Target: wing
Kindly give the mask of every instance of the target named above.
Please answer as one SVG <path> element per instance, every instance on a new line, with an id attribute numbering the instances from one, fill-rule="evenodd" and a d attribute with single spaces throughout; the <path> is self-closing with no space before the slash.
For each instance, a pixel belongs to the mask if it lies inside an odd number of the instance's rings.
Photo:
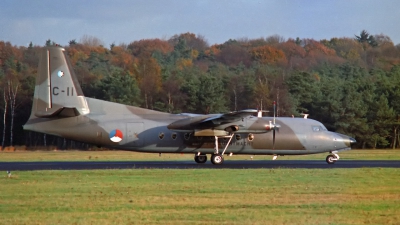
<path id="1" fill-rule="evenodd" d="M 244 118 L 252 115 L 258 112 L 254 109 L 248 109 L 246 110 L 237 111 L 224 114 L 197 115 L 176 121 L 168 125 L 168 129 L 180 132 L 194 132 L 196 136 L 214 136 L 225 135 L 229 132 L 235 131 L 239 128 L 236 126 L 231 124 L 237 121 L 238 123 L 242 122 Z M 215 128 L 225 124 L 229 124 L 231 125 L 220 129 L 215 129 Z"/>

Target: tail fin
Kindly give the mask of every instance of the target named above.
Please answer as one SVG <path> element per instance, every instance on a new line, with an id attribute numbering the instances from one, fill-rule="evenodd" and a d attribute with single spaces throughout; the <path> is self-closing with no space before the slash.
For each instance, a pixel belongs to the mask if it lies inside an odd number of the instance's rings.
<path id="1" fill-rule="evenodd" d="M 62 116 L 67 117 L 88 114 L 90 111 L 85 98 L 67 56 L 64 48 L 56 46 L 43 48 L 39 63 L 38 74 L 36 80 L 34 99 L 31 116 L 42 117 L 47 117 Z"/>

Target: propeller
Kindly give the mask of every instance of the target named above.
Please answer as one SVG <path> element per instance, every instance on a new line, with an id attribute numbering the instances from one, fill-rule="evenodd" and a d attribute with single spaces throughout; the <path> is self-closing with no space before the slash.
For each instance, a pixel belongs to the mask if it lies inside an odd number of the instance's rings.
<path id="1" fill-rule="evenodd" d="M 275 149 L 276 134 L 276 130 L 280 131 L 279 130 L 280 126 L 279 124 L 276 124 L 276 103 L 274 100 L 273 105 L 273 121 L 269 121 L 269 125 L 266 125 L 267 130 L 272 130 L 273 140 L 273 149 Z"/>

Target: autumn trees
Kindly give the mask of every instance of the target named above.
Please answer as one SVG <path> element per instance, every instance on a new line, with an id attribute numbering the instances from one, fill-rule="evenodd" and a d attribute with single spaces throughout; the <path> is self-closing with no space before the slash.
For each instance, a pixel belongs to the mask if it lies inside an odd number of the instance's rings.
<path id="1" fill-rule="evenodd" d="M 348 134 L 356 138 L 361 147 L 399 147 L 400 107 L 400 45 L 395 46 L 389 37 L 382 34 L 372 35 L 365 31 L 352 38 L 333 38 L 319 41 L 311 39 L 286 39 L 277 35 L 265 38 L 229 40 L 221 44 L 209 45 L 204 36 L 187 33 L 175 35 L 168 39 L 147 39 L 116 45 L 112 43 L 108 49 L 100 39 L 86 35 L 78 41 L 72 40 L 65 47 L 85 95 L 91 97 L 173 113 L 185 112 L 198 113 L 216 113 L 251 108 L 271 110 L 273 101 L 277 101 L 278 116 L 300 116 L 305 113 L 322 122 L 330 129 Z M 3 121 L 3 146 L 27 143 L 26 136 L 33 137 L 29 141 L 39 143 L 33 134 L 24 135 L 21 125 L 28 119 L 32 99 L 40 46 L 17 47 L 8 42 L 0 42 L 0 69 Z M 43 45 L 55 44 L 52 40 L 47 40 Z M 49 140 L 48 136 L 42 140 Z"/>
<path id="2" fill-rule="evenodd" d="M 35 50 L 33 47 L 18 49 L 7 42 L 5 43 L 0 40 L 0 83 L 2 99 L 1 110 L 3 114 L 2 135 L 2 149 L 7 145 L 13 145 L 23 140 L 22 125 L 25 121 L 21 120 L 21 111 L 27 110 L 27 106 L 30 109 L 33 90 L 34 84 L 33 86 L 34 78 L 30 75 L 36 71 L 36 69 L 29 66 L 32 61 L 35 61 Z"/>

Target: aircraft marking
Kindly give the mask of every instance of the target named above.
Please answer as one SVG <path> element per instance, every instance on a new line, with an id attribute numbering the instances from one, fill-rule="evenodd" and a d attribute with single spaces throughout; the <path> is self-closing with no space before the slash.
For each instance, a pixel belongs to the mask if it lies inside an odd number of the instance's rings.
<path id="1" fill-rule="evenodd" d="M 67 87 L 65 92 L 65 90 L 60 90 L 60 88 L 58 87 L 53 87 L 52 90 L 52 94 L 56 96 L 60 94 L 60 92 L 63 93 L 65 93 L 66 91 L 67 95 L 68 96 L 74 96 L 74 88 L 72 87 Z"/>
<path id="2" fill-rule="evenodd" d="M 61 77 L 60 78 L 64 76 L 64 72 L 62 71 L 58 71 L 57 75 L 59 76 L 57 77 Z"/>
<path id="3" fill-rule="evenodd" d="M 115 143 L 122 141 L 123 137 L 123 133 L 120 130 L 116 129 L 114 130 L 112 130 L 109 135 L 109 137 L 112 142 L 117 142 Z"/>

